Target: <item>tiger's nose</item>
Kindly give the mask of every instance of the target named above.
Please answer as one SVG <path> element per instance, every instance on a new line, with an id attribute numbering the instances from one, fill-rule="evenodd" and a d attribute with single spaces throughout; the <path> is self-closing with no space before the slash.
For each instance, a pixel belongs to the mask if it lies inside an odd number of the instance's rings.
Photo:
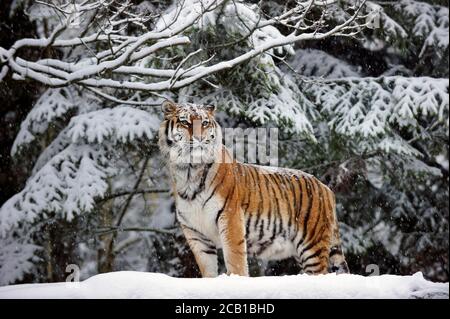
<path id="1" fill-rule="evenodd" d="M 202 141 L 203 137 L 202 136 L 202 125 L 200 120 L 194 120 L 192 126 L 192 134 L 193 140 Z"/>

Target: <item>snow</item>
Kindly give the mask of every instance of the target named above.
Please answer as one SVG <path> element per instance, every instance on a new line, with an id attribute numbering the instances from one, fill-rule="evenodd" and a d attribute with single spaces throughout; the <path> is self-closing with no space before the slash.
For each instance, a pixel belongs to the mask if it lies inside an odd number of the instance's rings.
<path id="1" fill-rule="evenodd" d="M 15 155 L 23 144 L 28 144 L 35 140 L 35 135 L 41 134 L 47 130 L 48 124 L 58 118 L 62 117 L 72 109 L 77 108 L 72 92 L 69 88 L 58 88 L 54 89 L 49 89 L 45 92 L 41 96 L 35 104 L 30 112 L 22 123 L 20 130 L 12 148 L 11 154 Z"/>
<path id="2" fill-rule="evenodd" d="M 423 2 L 408 0 L 403 0 L 394 5 L 395 10 L 404 14 L 414 21 L 414 26 L 411 31 L 413 36 L 424 40 L 422 49 L 419 55 L 421 58 L 427 49 L 436 46 L 445 49 L 449 44 L 449 36 L 448 38 L 449 30 L 449 9 L 443 6 L 434 5 Z"/>
<path id="3" fill-rule="evenodd" d="M 349 77 L 340 79 L 337 83 L 316 80 L 306 83 L 306 88 L 311 95 L 315 96 L 315 102 L 322 105 L 325 111 L 333 115 L 329 125 L 342 135 L 361 135 L 367 137 L 375 137 L 382 133 L 388 133 L 387 123 L 397 124 L 402 127 L 418 125 L 417 120 L 429 116 L 435 116 L 436 120 L 443 121 L 448 111 L 449 104 L 448 93 L 448 79 L 439 79 L 427 77 L 421 77 L 411 78 L 399 76 L 391 76 L 382 78 L 355 78 Z M 384 146 L 380 145 L 381 148 L 388 149 Z"/>
<path id="4" fill-rule="evenodd" d="M 389 39 L 389 35 L 396 36 L 400 38 L 407 38 L 408 34 L 404 28 L 388 15 L 385 12 L 382 6 L 371 1 L 368 1 L 366 4 L 368 12 L 373 12 L 377 13 L 376 15 L 379 19 L 380 26 L 382 26 L 384 31 L 387 35 L 386 39 Z"/>
<path id="5" fill-rule="evenodd" d="M 124 54 L 120 55 L 118 58 L 111 61 L 107 61 L 96 65 L 87 66 L 72 73 L 67 78 L 68 81 L 73 81 L 82 78 L 88 78 L 88 77 L 105 71 L 114 69 L 122 65 L 127 61 L 135 61 L 149 55 L 157 50 L 168 46 L 172 46 L 182 44 L 187 44 L 190 42 L 188 37 L 177 37 L 161 40 L 153 45 L 145 48 L 140 51 L 135 52 L 142 44 L 154 37 L 153 33 L 149 33 L 143 36 L 126 50 Z"/>
<path id="6" fill-rule="evenodd" d="M 8 200 L 0 209 L 0 237 L 4 236 L 6 232 L 24 221 L 31 223 L 42 214 L 49 211 L 59 212 L 69 220 L 77 213 L 93 208 L 95 196 L 101 197 L 107 190 L 108 186 L 105 180 L 107 176 L 105 170 L 101 164 L 107 162 L 104 152 L 100 148 L 96 149 L 88 146 L 72 144 L 59 153 L 30 179 L 23 190 Z"/>
<path id="7" fill-rule="evenodd" d="M 406 276 L 385 275 L 364 277 L 359 275 L 341 275 L 331 274 L 315 276 L 303 275 L 275 277 L 258 277 L 250 278 L 246 277 L 222 275 L 216 278 L 176 278 L 157 273 L 122 271 L 96 275 L 82 282 L 39 284 L 29 284 L 0 287 L 0 298 L 170 298 L 178 299 L 199 298 L 245 298 L 252 299 L 259 298 L 264 299 L 291 298 L 395 298 L 449 298 L 449 283 L 433 283 L 424 279 L 422 273 Z"/>
<path id="8" fill-rule="evenodd" d="M 49 131 L 55 131 L 58 126 L 70 113 L 79 114 L 87 113 L 95 110 L 99 108 L 101 104 L 97 97 L 91 96 L 87 94 L 82 95 L 73 88 L 68 87 L 62 88 L 51 88 L 44 92 L 33 106 L 26 118 L 22 123 L 19 131 L 12 147 L 11 154 L 13 157 L 22 151 L 28 151 L 33 141 Z"/>
<path id="9" fill-rule="evenodd" d="M 33 273 L 35 263 L 39 262 L 39 258 L 36 254 L 40 251 L 40 247 L 31 243 L 31 237 L 26 235 L 21 238 L 17 238 L 14 234 L 14 232 L 9 232 L 4 236 L 0 236 L 0 285 L 6 285 L 17 280 L 23 280 L 26 274 Z"/>
<path id="10" fill-rule="evenodd" d="M 296 71 L 304 76 L 313 76 L 334 79 L 345 77 L 356 77 L 360 76 L 357 68 L 342 60 L 334 57 L 331 55 L 323 51 L 314 49 L 299 49 L 289 61 L 289 63 Z M 281 70 L 288 71 L 288 68 L 284 66 Z"/>
<path id="11" fill-rule="evenodd" d="M 126 106 L 122 106 L 111 109 L 104 109 L 73 117 L 70 122 L 68 128 L 68 134 L 74 144 L 83 138 L 89 143 L 97 142 L 102 143 L 109 138 L 115 139 L 124 143 L 133 141 L 140 138 L 151 140 L 159 127 L 160 121 L 156 116 L 152 115 L 145 111 Z"/>
<path id="12" fill-rule="evenodd" d="M 0 208 L 0 236 L 8 230 L 24 220 L 32 222 L 43 213 L 47 211 L 56 211 L 62 214 L 65 213 L 68 220 L 72 219 L 75 214 L 91 211 L 94 207 L 96 198 L 101 198 L 106 193 L 108 186 L 106 180 L 108 176 L 108 170 L 104 168 L 105 163 L 112 161 L 106 157 L 113 151 L 106 152 L 107 145 L 88 145 L 83 142 L 101 144 L 108 140 L 125 143 L 141 139 L 151 141 L 159 125 L 159 119 L 145 111 L 123 106 L 112 109 L 107 108 L 73 117 L 68 126 L 63 132 L 72 143 L 55 155 L 30 178 L 24 189 L 9 200 Z M 58 143 L 54 148 L 59 149 Z"/>

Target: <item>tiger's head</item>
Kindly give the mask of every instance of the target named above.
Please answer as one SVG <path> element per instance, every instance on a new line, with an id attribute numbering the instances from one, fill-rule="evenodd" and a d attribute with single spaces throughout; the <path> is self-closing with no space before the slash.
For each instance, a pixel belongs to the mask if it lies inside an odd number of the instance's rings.
<path id="1" fill-rule="evenodd" d="M 159 147 L 164 157 L 172 164 L 179 166 L 210 163 L 214 162 L 218 153 L 222 145 L 222 136 L 221 129 L 214 116 L 215 106 L 206 106 L 187 103 L 185 104 L 179 104 L 169 101 L 165 101 L 162 105 L 162 110 L 164 114 L 164 120 L 161 124 L 159 131 Z"/>

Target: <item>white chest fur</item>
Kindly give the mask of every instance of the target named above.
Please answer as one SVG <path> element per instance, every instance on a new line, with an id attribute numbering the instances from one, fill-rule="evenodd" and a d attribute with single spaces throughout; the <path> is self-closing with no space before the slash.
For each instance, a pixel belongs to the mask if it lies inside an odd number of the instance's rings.
<path id="1" fill-rule="evenodd" d="M 175 191 L 177 211 L 177 217 L 180 223 L 194 229 L 202 234 L 207 238 L 220 247 L 220 242 L 219 233 L 216 221 L 217 213 L 222 207 L 223 201 L 219 196 L 215 194 L 211 196 L 212 189 L 208 186 L 211 179 L 215 174 L 215 170 L 210 170 L 204 181 L 205 185 L 200 186 L 204 171 L 202 168 L 197 169 L 193 168 L 189 171 L 185 170 L 172 170 L 172 176 L 174 180 Z M 192 199 L 192 194 L 196 194 L 194 199 Z M 198 192 L 199 188 L 201 188 L 202 192 Z"/>
<path id="2" fill-rule="evenodd" d="M 194 229 L 202 234 L 214 243 L 219 249 L 221 246 L 218 228 L 216 222 L 217 213 L 221 207 L 221 200 L 214 196 L 204 205 L 205 196 L 199 196 L 199 198 L 194 201 L 185 200 L 179 197 L 177 199 L 177 219 L 183 224 Z"/>

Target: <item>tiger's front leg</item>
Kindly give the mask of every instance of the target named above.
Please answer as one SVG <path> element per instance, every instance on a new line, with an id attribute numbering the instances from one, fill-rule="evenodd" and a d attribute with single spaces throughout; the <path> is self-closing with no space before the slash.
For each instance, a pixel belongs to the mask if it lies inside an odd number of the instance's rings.
<path id="1" fill-rule="evenodd" d="M 217 250 L 215 245 L 201 234 L 196 231 L 189 228 L 183 225 L 182 227 L 183 232 L 192 252 L 193 252 L 196 261 L 202 275 L 202 277 L 216 277 L 218 274 L 218 267 Z"/>
<path id="2" fill-rule="evenodd" d="M 240 208 L 239 210 L 236 205 L 226 205 L 217 220 L 218 227 L 222 244 L 224 259 L 227 271 L 227 274 L 235 274 L 243 276 L 248 276 L 247 247 L 245 238 L 244 215 Z"/>

